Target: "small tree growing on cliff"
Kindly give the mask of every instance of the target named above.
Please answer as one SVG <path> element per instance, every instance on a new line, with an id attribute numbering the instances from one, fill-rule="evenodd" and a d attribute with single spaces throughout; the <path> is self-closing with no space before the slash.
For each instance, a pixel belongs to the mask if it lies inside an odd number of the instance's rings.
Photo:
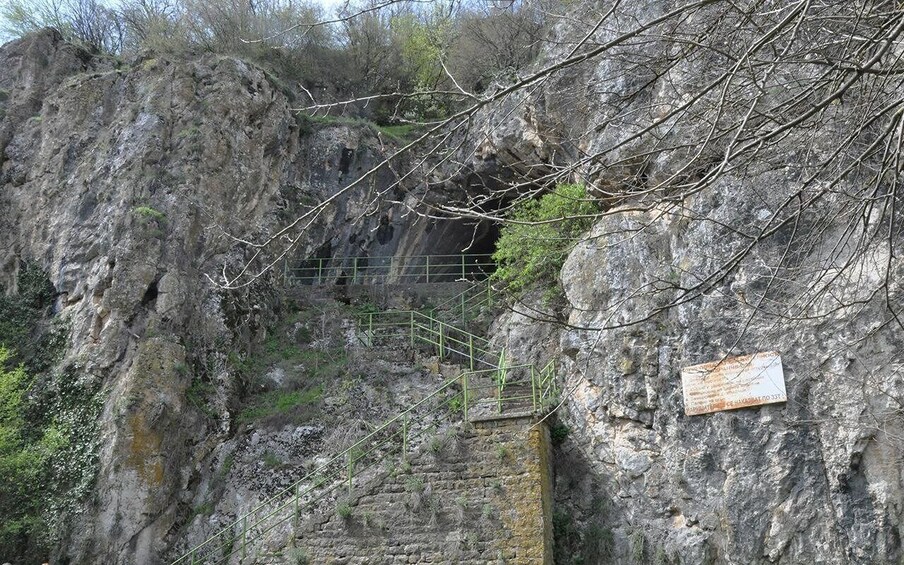
<path id="1" fill-rule="evenodd" d="M 503 226 L 493 258 L 499 265 L 493 277 L 504 284 L 509 291 L 518 295 L 536 285 L 558 288 L 558 273 L 571 247 L 590 227 L 599 210 L 596 201 L 588 198 L 585 187 L 575 184 L 561 184 L 538 199 L 521 202 L 512 211 L 509 223 Z"/>

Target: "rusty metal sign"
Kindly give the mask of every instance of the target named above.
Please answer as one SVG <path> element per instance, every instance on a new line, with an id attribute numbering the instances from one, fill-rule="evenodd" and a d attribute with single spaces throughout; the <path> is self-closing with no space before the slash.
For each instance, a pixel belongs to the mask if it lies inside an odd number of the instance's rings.
<path id="1" fill-rule="evenodd" d="M 787 401 L 786 391 L 781 359 L 778 353 L 769 352 L 736 357 L 729 357 L 722 360 L 683 368 L 681 374 L 686 415 L 696 415 L 720 411 Z"/>

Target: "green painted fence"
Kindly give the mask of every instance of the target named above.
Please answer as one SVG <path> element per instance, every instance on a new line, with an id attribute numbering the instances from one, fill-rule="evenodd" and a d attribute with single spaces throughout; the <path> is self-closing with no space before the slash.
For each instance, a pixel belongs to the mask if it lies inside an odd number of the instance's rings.
<path id="1" fill-rule="evenodd" d="M 342 495 L 372 480 L 374 470 L 404 461 L 417 449 L 435 436 L 437 426 L 456 418 L 468 422 L 477 413 L 481 416 L 506 414 L 510 410 L 541 415 L 554 408 L 558 392 L 555 375 L 555 365 L 551 362 L 540 368 L 529 364 L 509 364 L 505 350 L 495 352 L 487 339 L 459 327 L 484 309 L 493 305 L 493 291 L 488 281 L 474 284 L 460 294 L 428 311 L 381 311 L 361 314 L 357 320 L 358 336 L 366 346 L 403 343 L 435 352 L 440 358 L 456 361 L 467 369 L 340 451 L 299 480 L 240 516 L 173 561 L 172 565 L 222 564 L 238 557 L 246 560 L 263 537 L 291 521 L 290 535 L 295 535 L 296 527 L 312 513 L 314 507 L 335 500 L 338 505 Z M 405 265 L 411 278 L 424 282 L 443 282 L 437 278 L 451 275 L 447 269 L 464 265 L 461 272 L 467 274 L 469 265 L 476 267 L 481 263 L 454 262 L 464 256 L 423 256 L 422 271 L 417 263 Z M 286 284 L 319 284 L 338 276 L 337 267 L 317 263 L 317 275 L 285 272 Z M 365 284 L 382 275 L 385 281 L 398 274 L 392 269 L 403 267 L 390 263 L 388 272 L 381 273 L 372 266 L 353 266 L 351 277 Z M 457 257 L 455 261 L 443 263 L 436 257 Z"/>
<path id="2" fill-rule="evenodd" d="M 346 284 L 373 284 L 396 283 L 401 284 L 458 282 L 485 279 L 496 270 L 496 265 L 490 254 L 452 254 L 448 255 L 427 255 L 360 257 L 314 258 L 304 260 L 297 266 L 290 266 L 288 262 L 284 263 L 283 272 L 283 282 L 286 287 L 305 285 Z"/>

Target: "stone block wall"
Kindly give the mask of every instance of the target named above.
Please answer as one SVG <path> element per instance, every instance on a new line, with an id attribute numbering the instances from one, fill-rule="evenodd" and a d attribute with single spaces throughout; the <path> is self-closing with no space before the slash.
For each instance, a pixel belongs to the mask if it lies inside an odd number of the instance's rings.
<path id="1" fill-rule="evenodd" d="M 552 563 L 551 485 L 548 430 L 544 424 L 535 425 L 531 418 L 505 418 L 472 423 L 466 430 L 439 436 L 408 460 L 383 473 L 365 488 L 338 502 L 334 511 L 313 517 L 297 535 L 296 544 L 313 564 L 347 564 L 448 563 L 473 564 L 547 565 Z"/>

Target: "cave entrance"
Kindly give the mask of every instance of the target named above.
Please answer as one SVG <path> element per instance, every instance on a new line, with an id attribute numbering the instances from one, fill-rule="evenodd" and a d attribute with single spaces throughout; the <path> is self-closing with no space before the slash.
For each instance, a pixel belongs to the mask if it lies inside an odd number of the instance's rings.
<path id="1" fill-rule="evenodd" d="M 332 255 L 332 248 L 331 243 L 327 242 L 316 250 L 311 257 L 301 260 L 293 269 L 287 269 L 286 276 L 286 283 L 289 286 L 302 285 L 312 285 L 321 284 L 329 277 L 334 274 L 331 269 L 330 262 Z"/>
<path id="2" fill-rule="evenodd" d="M 286 267 L 285 277 L 287 286 L 331 284 L 339 286 L 378 282 L 416 282 L 431 283 L 487 280 L 497 268 L 491 257 L 501 232 L 496 222 L 468 219 L 432 219 L 424 231 L 418 233 L 419 243 L 411 247 L 414 251 L 411 255 L 369 256 L 365 253 L 358 256 L 335 256 L 337 250 L 328 242 L 315 250 L 309 257 L 296 261 Z"/>
<path id="3" fill-rule="evenodd" d="M 424 274 L 426 257 L 430 255 L 430 282 L 452 282 L 462 280 L 485 280 L 496 270 L 491 256 L 495 249 L 496 242 L 499 236 L 499 227 L 494 223 L 485 221 L 457 220 L 436 220 L 427 228 L 424 241 L 419 247 L 424 250 L 423 257 L 411 257 L 410 273 L 420 272 Z"/>
<path id="4" fill-rule="evenodd" d="M 496 266 L 492 259 L 492 255 L 496 249 L 496 243 L 500 234 L 500 228 L 498 224 L 484 221 L 470 227 L 472 237 L 466 244 L 462 246 L 461 253 L 465 254 L 465 274 L 466 278 L 477 280 L 483 280 L 495 273 Z"/>

